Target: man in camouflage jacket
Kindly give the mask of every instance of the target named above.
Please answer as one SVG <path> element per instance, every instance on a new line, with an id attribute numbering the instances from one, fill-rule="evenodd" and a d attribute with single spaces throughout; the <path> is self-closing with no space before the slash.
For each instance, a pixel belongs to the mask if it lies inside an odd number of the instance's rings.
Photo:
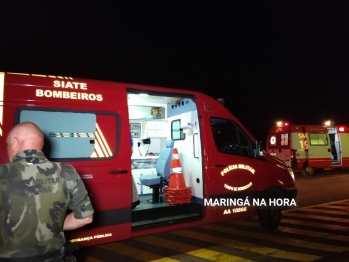
<path id="1" fill-rule="evenodd" d="M 42 151 L 44 140 L 41 130 L 34 123 L 26 122 L 15 126 L 7 136 L 7 151 L 10 163 L 0 166 L 0 261 L 61 261 L 60 249 L 66 242 L 63 230 L 70 230 L 78 228 L 92 222 L 94 211 L 83 182 L 72 165 L 48 161 Z M 67 209 L 73 211 L 66 216 Z"/>

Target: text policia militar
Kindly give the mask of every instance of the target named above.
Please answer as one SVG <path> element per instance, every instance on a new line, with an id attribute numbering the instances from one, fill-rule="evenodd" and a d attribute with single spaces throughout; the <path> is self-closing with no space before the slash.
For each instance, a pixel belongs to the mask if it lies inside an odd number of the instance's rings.
<path id="1" fill-rule="evenodd" d="M 226 206 L 241 207 L 253 206 L 262 207 L 274 206 L 281 207 L 296 207 L 297 205 L 295 199 L 291 198 L 292 199 L 286 198 L 271 198 L 267 199 L 261 198 L 255 198 L 249 199 L 247 196 L 244 200 L 244 198 L 229 198 L 211 199 L 213 198 L 208 199 L 204 199 L 204 205 L 207 206 L 219 206 L 228 207 Z"/>
<path id="2" fill-rule="evenodd" d="M 79 92 L 75 91 L 73 92 L 69 91 L 55 90 L 50 90 L 36 89 L 36 96 L 39 97 L 44 97 L 51 98 L 81 100 L 97 101 L 101 101 L 104 99 L 103 98 L 102 94 L 98 94 L 83 92 Z M 81 90 L 87 90 L 87 83 L 76 82 L 55 80 L 54 82 L 53 80 L 53 87 L 58 88 L 70 89 Z"/>

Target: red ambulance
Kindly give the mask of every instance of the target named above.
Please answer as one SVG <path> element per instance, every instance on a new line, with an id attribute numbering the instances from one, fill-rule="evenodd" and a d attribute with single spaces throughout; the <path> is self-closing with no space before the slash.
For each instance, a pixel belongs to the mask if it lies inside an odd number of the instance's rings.
<path id="1" fill-rule="evenodd" d="M 315 175 L 318 169 L 333 169 L 343 167 L 349 167 L 349 129 L 345 126 L 321 125 L 300 125 L 279 121 L 275 126 L 270 128 L 268 136 L 267 147 L 268 153 L 278 158 L 284 162 L 294 170 L 300 170 L 304 176 L 311 176 Z"/>
<path id="2" fill-rule="evenodd" d="M 222 221 L 251 217 L 257 214 L 262 227 L 269 229 L 278 228 L 282 213 L 281 208 L 275 207 L 259 208 L 251 203 L 253 198 L 273 199 L 282 198 L 291 200 L 295 198 L 297 193 L 292 169 L 276 158 L 261 150 L 260 144 L 240 122 L 218 101 L 200 92 L 176 89 L 115 82 L 99 81 L 61 76 L 18 73 L 0 73 L 0 148 L 6 148 L 6 136 L 14 125 L 21 122 L 31 121 L 37 124 L 45 134 L 45 146 L 43 150 L 50 160 L 69 163 L 75 167 L 83 180 L 88 190 L 96 212 L 92 224 L 66 234 L 68 240 L 85 247 L 150 234 Z M 161 164 L 164 152 L 168 152 L 176 147 L 185 185 L 179 188 L 168 183 L 168 177 L 162 177 L 161 169 L 166 170 L 166 164 Z M 141 204 L 132 210 L 132 178 L 134 179 Z M 177 191 L 190 188 L 189 202 L 178 203 L 182 196 Z M 173 191 L 172 202 L 166 201 L 165 186 Z M 4 152 L 0 157 L 1 164 L 8 162 L 7 156 Z M 133 140 L 133 154 L 131 157 L 130 133 Z"/>

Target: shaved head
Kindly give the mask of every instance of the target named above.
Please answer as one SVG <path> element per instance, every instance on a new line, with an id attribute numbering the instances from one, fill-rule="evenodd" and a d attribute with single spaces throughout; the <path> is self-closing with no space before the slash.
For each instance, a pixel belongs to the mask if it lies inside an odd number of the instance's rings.
<path id="1" fill-rule="evenodd" d="M 41 130 L 38 126 L 31 122 L 24 122 L 17 125 L 12 129 L 8 135 L 6 140 L 7 144 L 7 151 L 10 162 L 16 154 L 24 150 L 42 150 L 44 143 L 44 136 Z"/>

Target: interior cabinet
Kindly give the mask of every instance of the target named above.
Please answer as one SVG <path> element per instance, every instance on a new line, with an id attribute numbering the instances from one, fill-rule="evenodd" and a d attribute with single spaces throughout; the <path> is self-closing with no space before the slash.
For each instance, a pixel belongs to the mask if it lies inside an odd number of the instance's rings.
<path id="1" fill-rule="evenodd" d="M 155 120 L 151 121 L 147 121 L 146 124 L 146 134 L 145 136 L 150 138 L 155 137 L 167 137 L 166 134 L 166 122 L 164 121 L 158 121 Z"/>

